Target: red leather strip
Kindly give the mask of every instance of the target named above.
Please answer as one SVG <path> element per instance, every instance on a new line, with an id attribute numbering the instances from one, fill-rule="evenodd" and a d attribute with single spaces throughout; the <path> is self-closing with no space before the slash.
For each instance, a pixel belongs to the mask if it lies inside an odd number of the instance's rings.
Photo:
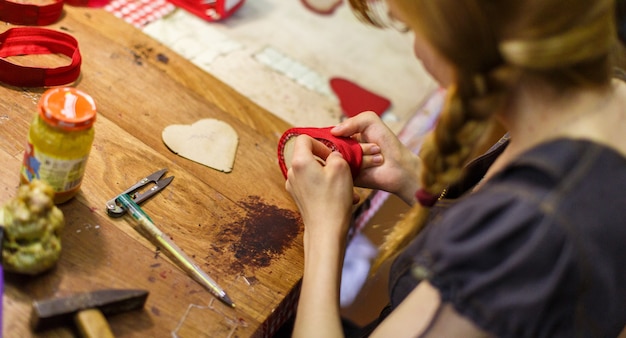
<path id="1" fill-rule="evenodd" d="M 8 0 L 0 0 L 0 20 L 18 25 L 31 25 L 42 26 L 49 25 L 57 21 L 61 16 L 63 9 L 63 0 L 54 0 L 52 4 L 42 6 L 34 4 L 29 4 L 19 3 Z"/>
<path id="2" fill-rule="evenodd" d="M 0 82 L 15 86 L 28 87 L 65 85 L 74 82 L 80 74 L 80 68 L 82 60 L 78 47 L 78 42 L 71 36 L 65 33 L 48 29 L 35 27 L 17 27 L 8 30 L 0 35 L 0 58 L 5 58 L 10 56 L 48 54 L 62 54 L 71 58 L 71 64 L 54 68 L 32 67 L 17 65 L 4 59 L 0 59 Z"/>
<path id="3" fill-rule="evenodd" d="M 331 127 L 323 128 L 293 128 L 286 131 L 281 137 L 278 144 L 278 158 L 280 167 L 284 177 L 287 178 L 287 173 L 288 169 L 285 163 L 284 154 L 285 144 L 292 138 L 302 134 L 307 135 L 323 143 L 333 151 L 339 151 L 350 166 L 351 172 L 353 179 L 358 176 L 362 162 L 362 149 L 359 143 L 354 139 L 342 137 L 336 137 L 330 133 Z"/>

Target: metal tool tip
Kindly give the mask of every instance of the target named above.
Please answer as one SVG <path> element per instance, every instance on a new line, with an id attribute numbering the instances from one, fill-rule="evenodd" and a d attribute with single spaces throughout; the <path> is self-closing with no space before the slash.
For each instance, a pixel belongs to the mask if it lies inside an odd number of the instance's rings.
<path id="1" fill-rule="evenodd" d="M 235 304 L 233 302 L 229 297 L 228 295 L 224 294 L 222 298 L 222 299 L 225 303 L 233 308 L 235 308 Z"/>

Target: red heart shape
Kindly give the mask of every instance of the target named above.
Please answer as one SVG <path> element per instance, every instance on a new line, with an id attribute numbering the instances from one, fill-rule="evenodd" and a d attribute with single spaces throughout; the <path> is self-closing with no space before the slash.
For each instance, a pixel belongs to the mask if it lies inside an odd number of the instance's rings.
<path id="1" fill-rule="evenodd" d="M 344 114 L 349 117 L 352 117 L 364 111 L 373 111 L 380 116 L 390 107 L 391 103 L 388 99 L 372 92 L 346 79 L 340 78 L 332 78 L 330 81 L 330 86 L 338 97 Z"/>

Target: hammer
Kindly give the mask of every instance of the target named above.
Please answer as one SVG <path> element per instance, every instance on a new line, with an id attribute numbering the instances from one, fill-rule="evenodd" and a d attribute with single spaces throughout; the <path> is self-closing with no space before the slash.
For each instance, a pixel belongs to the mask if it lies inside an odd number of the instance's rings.
<path id="1" fill-rule="evenodd" d="M 75 322 L 82 337 L 114 337 L 104 316 L 142 308 L 148 296 L 148 290 L 125 290 L 113 289 L 81 293 L 62 298 L 56 298 L 34 301 L 32 309 L 31 323 L 34 330 L 38 331 L 65 324 Z"/>

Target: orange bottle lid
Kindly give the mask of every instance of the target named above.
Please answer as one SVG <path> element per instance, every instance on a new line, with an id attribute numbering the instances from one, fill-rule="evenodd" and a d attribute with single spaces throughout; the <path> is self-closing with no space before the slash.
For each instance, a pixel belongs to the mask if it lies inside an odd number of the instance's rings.
<path id="1" fill-rule="evenodd" d="M 70 131 L 74 131 L 86 129 L 92 126 L 96 118 L 96 106 L 92 97 L 85 93 L 75 88 L 69 87 L 60 87 L 47 90 L 42 96 L 38 105 L 39 114 L 49 125 Z"/>

